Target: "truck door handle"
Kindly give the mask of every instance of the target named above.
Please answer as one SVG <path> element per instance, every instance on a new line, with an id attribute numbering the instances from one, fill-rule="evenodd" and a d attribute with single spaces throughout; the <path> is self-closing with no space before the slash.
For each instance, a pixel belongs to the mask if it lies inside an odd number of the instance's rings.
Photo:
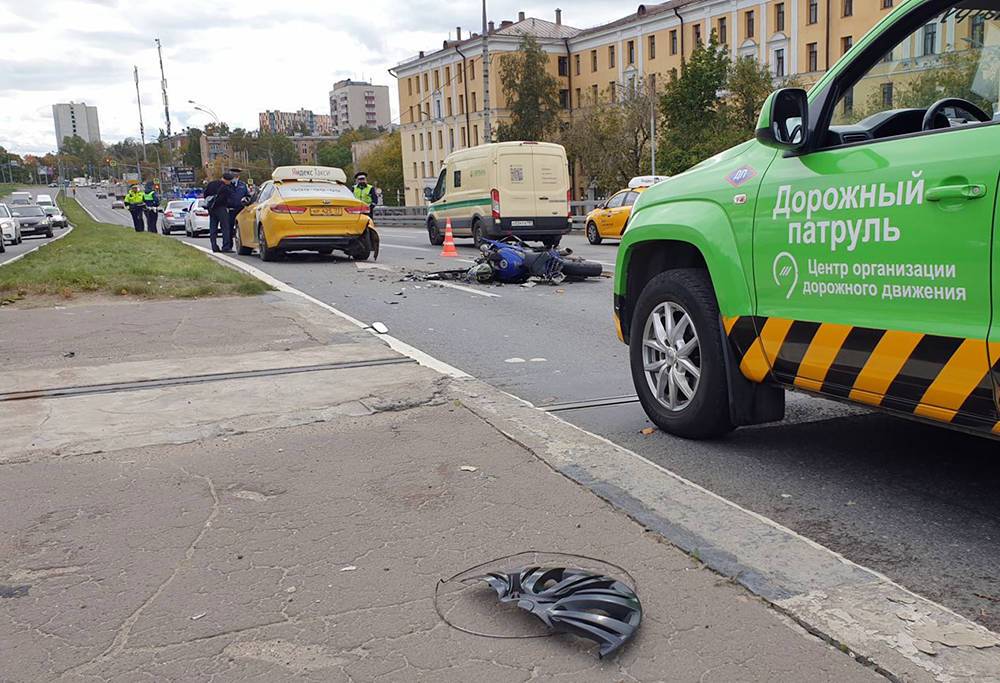
<path id="1" fill-rule="evenodd" d="M 980 184 L 967 184 L 965 185 L 948 185 L 935 187 L 928 190 L 925 197 L 927 201 L 934 202 L 953 199 L 965 200 L 970 199 L 978 199 L 986 196 L 986 189 L 984 185 Z"/>
<path id="2" fill-rule="evenodd" d="M 539 197 L 539 200 L 542 201 L 546 201 L 550 198 L 546 197 Z"/>

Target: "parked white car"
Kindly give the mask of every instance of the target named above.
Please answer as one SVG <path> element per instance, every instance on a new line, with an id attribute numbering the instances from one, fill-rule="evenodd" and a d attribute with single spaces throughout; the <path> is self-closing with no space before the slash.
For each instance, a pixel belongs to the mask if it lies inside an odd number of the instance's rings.
<path id="1" fill-rule="evenodd" d="M 19 222 L 17 218 L 13 216 L 11 211 L 6 204 L 0 204 L 0 232 L 2 232 L 2 241 L 13 245 L 20 244 L 23 240 Z"/>
<path id="2" fill-rule="evenodd" d="M 186 229 L 186 219 L 188 211 L 192 203 L 190 199 L 174 200 L 168 202 L 160 218 L 160 230 L 162 234 L 170 234 L 176 229 Z"/>
<path id="3" fill-rule="evenodd" d="M 50 195 L 46 194 L 38 194 L 35 200 L 35 204 L 42 207 L 55 206 L 55 203 Z"/>
<path id="4" fill-rule="evenodd" d="M 204 207 L 205 200 L 201 198 L 193 201 L 185 220 L 185 234 L 190 237 L 198 236 L 198 234 L 208 234 L 209 230 L 209 213 Z"/>

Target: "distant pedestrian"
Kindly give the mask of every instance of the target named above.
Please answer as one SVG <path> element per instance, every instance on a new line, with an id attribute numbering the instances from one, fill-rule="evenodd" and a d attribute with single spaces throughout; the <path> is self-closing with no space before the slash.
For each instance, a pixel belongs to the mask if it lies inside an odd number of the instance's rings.
<path id="1" fill-rule="evenodd" d="M 213 252 L 232 252 L 233 247 L 232 234 L 230 227 L 230 212 L 229 207 L 231 203 L 233 174 L 225 172 L 219 180 L 212 181 L 205 187 L 204 195 L 209 212 L 210 244 Z M 218 245 L 218 236 L 221 231 L 223 241 L 221 250 Z"/>
<path id="2" fill-rule="evenodd" d="M 355 174 L 355 183 L 353 190 L 355 198 L 366 203 L 369 208 L 369 215 L 374 217 L 374 207 L 377 203 L 377 192 L 374 187 L 367 182 L 367 174 L 363 172 L 359 172 Z"/>
<path id="3" fill-rule="evenodd" d="M 229 206 L 230 212 L 230 243 L 232 243 L 232 236 L 238 228 L 237 221 L 237 215 L 245 205 L 246 199 L 251 195 L 248 185 L 240 179 L 242 169 L 232 167 L 229 171 L 233 178 L 231 186 L 232 190 L 232 195 Z"/>
<path id="4" fill-rule="evenodd" d="M 143 232 L 144 228 L 143 221 L 145 206 L 144 196 L 137 185 L 130 187 L 124 198 L 125 205 L 132 219 L 134 228 L 136 232 Z"/>
<path id="5" fill-rule="evenodd" d="M 159 213 L 160 198 L 158 193 L 155 189 L 153 183 L 147 183 L 143 195 L 144 209 L 146 224 L 146 230 L 151 233 L 157 233 L 157 224 Z"/>

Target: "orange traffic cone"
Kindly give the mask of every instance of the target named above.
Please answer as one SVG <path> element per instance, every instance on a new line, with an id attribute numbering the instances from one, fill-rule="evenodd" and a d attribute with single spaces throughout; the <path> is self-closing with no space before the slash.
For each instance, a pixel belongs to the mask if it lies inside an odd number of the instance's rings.
<path id="1" fill-rule="evenodd" d="M 441 257 L 458 257 L 459 255 L 455 246 L 451 222 L 450 218 L 446 218 L 445 235 L 443 243 L 443 248 L 440 254 Z"/>

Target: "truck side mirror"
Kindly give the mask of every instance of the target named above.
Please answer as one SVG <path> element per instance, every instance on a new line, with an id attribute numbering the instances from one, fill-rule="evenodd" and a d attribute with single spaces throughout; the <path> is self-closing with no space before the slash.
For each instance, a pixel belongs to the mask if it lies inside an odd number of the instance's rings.
<path id="1" fill-rule="evenodd" d="M 434 197 L 434 190 L 429 187 L 425 187 L 423 191 L 424 196 L 427 201 L 433 201 Z"/>
<path id="2" fill-rule="evenodd" d="M 797 88 L 785 88 L 773 92 L 764 102 L 758 121 L 756 131 L 756 139 L 765 146 L 786 151 L 798 151 L 806 145 L 808 136 L 808 97 L 805 90 Z"/>

